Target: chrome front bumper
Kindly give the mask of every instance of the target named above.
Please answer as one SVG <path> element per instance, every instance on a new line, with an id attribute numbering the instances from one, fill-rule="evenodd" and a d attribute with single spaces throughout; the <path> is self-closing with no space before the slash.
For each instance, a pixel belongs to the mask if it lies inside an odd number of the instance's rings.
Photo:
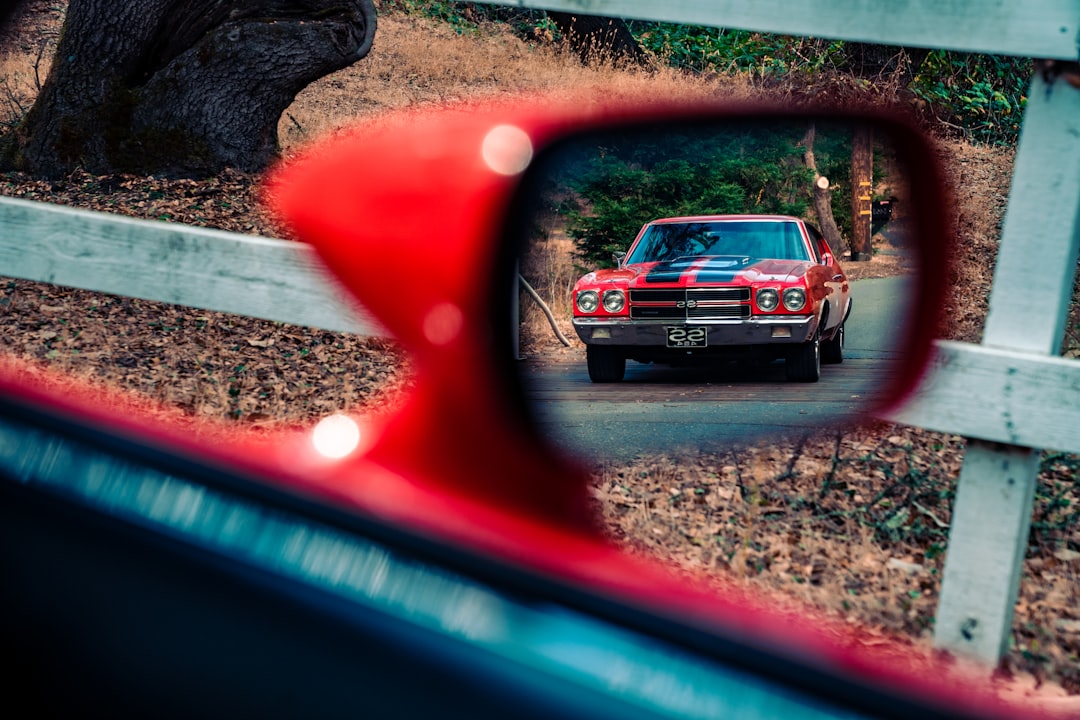
<path id="1" fill-rule="evenodd" d="M 785 316 L 741 319 L 682 322 L 670 320 L 640 320 L 578 317 L 573 319 L 573 325 L 580 339 L 587 344 L 633 346 L 667 347 L 667 327 L 708 327 L 708 347 L 783 344 L 794 344 L 806 342 L 816 332 L 818 323 L 816 316 Z"/>

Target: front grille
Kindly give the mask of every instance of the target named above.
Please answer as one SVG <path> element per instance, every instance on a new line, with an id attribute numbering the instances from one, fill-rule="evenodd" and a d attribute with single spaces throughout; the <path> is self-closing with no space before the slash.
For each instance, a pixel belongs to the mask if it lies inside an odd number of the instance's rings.
<path id="1" fill-rule="evenodd" d="M 717 301 L 748 302 L 750 299 L 751 291 L 749 287 L 735 287 L 733 288 L 710 288 L 690 289 L 686 290 L 688 298 L 697 300 L 698 302 L 707 301 Z"/>
<path id="2" fill-rule="evenodd" d="M 629 292 L 629 299 L 631 303 L 640 302 L 670 302 L 672 303 L 686 299 L 686 291 L 683 287 L 676 289 L 631 289 Z"/>
<path id="3" fill-rule="evenodd" d="M 710 307 L 710 306 L 691 308 L 687 309 L 687 319 L 694 319 L 750 318 L 751 310 L 749 305 L 725 305 L 727 306 Z"/>
<path id="4" fill-rule="evenodd" d="M 684 320 L 687 316 L 685 308 L 676 307 L 674 305 L 662 307 L 636 307 L 631 304 L 631 319 L 671 319 Z"/>
<path id="5" fill-rule="evenodd" d="M 718 288 L 638 289 L 632 289 L 629 293 L 631 319 L 646 320 L 692 320 L 746 318 L 751 315 L 750 301 L 751 291 L 749 287 L 726 287 Z"/>

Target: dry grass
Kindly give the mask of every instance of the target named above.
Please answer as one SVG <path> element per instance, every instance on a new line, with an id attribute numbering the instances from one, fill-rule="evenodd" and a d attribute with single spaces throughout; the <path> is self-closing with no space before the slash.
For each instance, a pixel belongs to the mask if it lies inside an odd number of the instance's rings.
<path id="1" fill-rule="evenodd" d="M 631 462 L 599 465 L 594 470 L 594 493 L 609 531 L 631 552 L 662 558 L 689 575 L 708 578 L 721 588 L 733 584 L 784 606 L 793 598 L 875 637 L 890 637 L 929 654 L 947 543 L 947 530 L 964 448 L 963 438 L 901 426 L 874 423 L 827 431 L 801 441 L 774 440 L 727 453 L 706 453 L 674 457 L 642 456 Z M 1013 642 L 997 678 L 1004 688 L 1021 687 L 1060 699 L 1080 688 L 1080 556 L 1076 520 L 1068 515 L 1079 500 L 1075 479 L 1080 465 L 1075 457 L 1053 456 L 1044 466 L 1014 622 Z"/>
<path id="2" fill-rule="evenodd" d="M 651 70 L 619 70 L 608 65 L 584 67 L 576 59 L 552 46 L 525 44 L 497 25 L 485 26 L 475 35 L 461 35 L 441 24 L 417 16 L 390 15 L 380 17 L 377 39 L 367 59 L 351 67 L 317 81 L 300 93 L 283 118 L 279 130 L 282 145 L 286 150 L 355 121 L 380 112 L 411 105 L 544 92 L 556 97 L 561 93 L 576 99 L 594 96 L 632 100 L 662 96 L 714 101 L 748 99 L 754 94 L 749 82 L 739 78 L 692 78 L 661 66 Z"/>
<path id="3" fill-rule="evenodd" d="M 575 244 L 565 234 L 556 232 L 531 243 L 522 257 L 520 269 L 521 274 L 548 306 L 556 320 L 558 329 L 580 355 L 583 347 L 572 327 L 572 288 L 584 271 L 574 258 Z M 555 334 L 545 313 L 528 293 L 523 292 L 520 298 L 521 336 L 521 352 L 526 355 L 555 352 L 563 346 Z"/>
<path id="4" fill-rule="evenodd" d="M 974 146 L 954 141 L 941 141 L 939 145 L 939 155 L 955 200 L 954 232 L 957 242 L 953 257 L 950 291 L 946 312 L 950 322 L 943 332 L 944 338 L 966 342 L 979 342 L 988 309 L 993 264 L 996 260 L 1001 227 L 1008 198 L 1014 153 L 1013 149 Z"/>
<path id="5" fill-rule="evenodd" d="M 42 29 L 34 40 L 24 39 L 20 42 L 13 38 L 0 38 L 0 128 L 11 124 L 21 118 L 29 109 L 48 73 L 59 33 L 50 25 Z M 61 13 L 56 13 L 54 21 L 59 19 Z"/>

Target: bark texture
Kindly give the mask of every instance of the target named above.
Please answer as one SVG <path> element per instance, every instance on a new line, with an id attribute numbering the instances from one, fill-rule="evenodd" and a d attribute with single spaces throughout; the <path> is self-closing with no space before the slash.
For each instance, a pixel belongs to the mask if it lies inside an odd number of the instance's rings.
<path id="1" fill-rule="evenodd" d="M 853 230 L 852 234 L 851 257 L 852 261 L 868 261 L 872 259 L 871 231 L 872 207 L 872 185 L 873 137 L 871 127 L 861 126 L 854 129 L 851 166 L 852 190 L 852 220 Z"/>
<path id="2" fill-rule="evenodd" d="M 623 19 L 549 11 L 548 16 L 559 30 L 566 41 L 583 63 L 601 62 L 614 63 L 630 63 L 643 65 L 647 62 L 647 58 Z"/>
<path id="3" fill-rule="evenodd" d="M 832 192 L 827 179 L 820 175 L 818 171 L 814 151 L 814 144 L 816 136 L 816 126 L 811 123 L 804 136 L 802 142 L 804 153 L 804 163 L 813 173 L 812 201 L 819 227 L 825 239 L 834 253 L 841 254 L 847 250 L 846 244 L 835 221 L 832 209 Z"/>
<path id="4" fill-rule="evenodd" d="M 318 78 L 356 62 L 369 52 L 375 30 L 375 10 L 371 0 L 195 0 L 71 0 L 56 57 L 35 106 L 0 150 L 0 165 L 45 177 L 62 176 L 77 168 L 100 174 L 119 171 L 199 176 L 231 167 L 246 171 L 259 171 L 277 156 L 277 121 L 299 91 Z"/>

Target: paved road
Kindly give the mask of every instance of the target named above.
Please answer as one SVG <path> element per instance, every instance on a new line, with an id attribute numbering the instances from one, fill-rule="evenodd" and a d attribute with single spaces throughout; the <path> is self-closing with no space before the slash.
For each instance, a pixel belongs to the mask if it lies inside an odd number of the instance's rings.
<path id="1" fill-rule="evenodd" d="M 890 366 L 901 356 L 897 344 L 904 317 L 898 298 L 904 297 L 902 278 L 858 281 L 852 284 L 854 308 L 847 327 L 845 359 L 841 365 L 823 366 L 821 381 L 811 384 L 785 382 L 782 361 L 758 368 L 674 368 L 628 362 L 625 382 L 614 384 L 594 384 L 589 381 L 583 355 L 573 362 L 541 363 L 522 361 L 522 372 L 539 423 L 557 444 L 591 457 L 622 460 L 641 452 L 684 452 L 690 450 L 721 450 L 771 434 L 798 435 L 808 429 L 842 423 L 872 402 L 890 375 Z"/>

